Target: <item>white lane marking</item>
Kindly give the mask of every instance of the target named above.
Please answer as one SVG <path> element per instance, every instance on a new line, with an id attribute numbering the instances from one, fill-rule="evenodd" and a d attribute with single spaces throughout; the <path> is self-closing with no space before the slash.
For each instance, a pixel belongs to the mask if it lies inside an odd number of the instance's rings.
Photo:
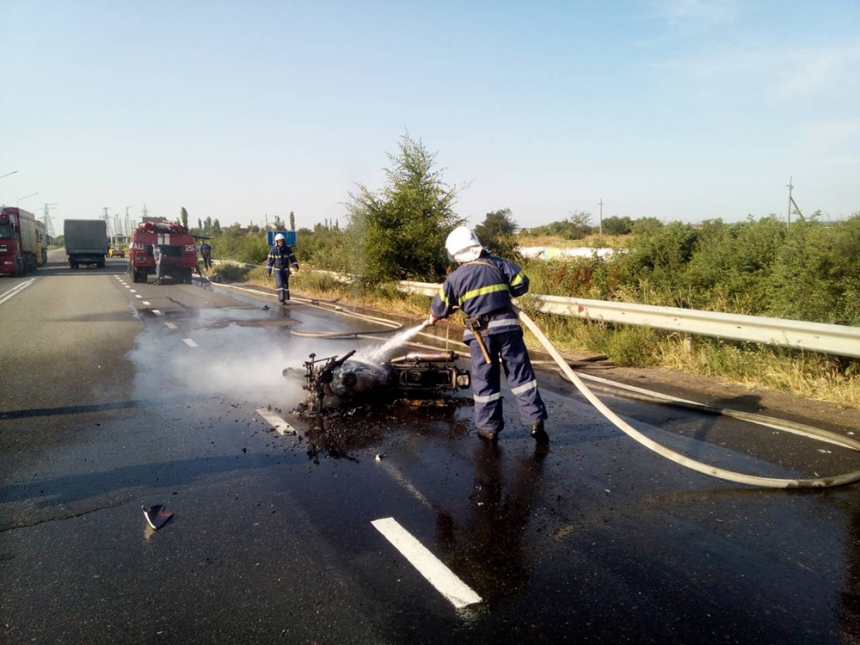
<path id="1" fill-rule="evenodd" d="M 136 293 L 136 290 L 132 289 L 130 289 L 131 293 Z"/>
<path id="2" fill-rule="evenodd" d="M 142 304 L 145 305 L 150 306 L 151 304 L 151 302 L 147 301 L 142 301 Z"/>
<path id="3" fill-rule="evenodd" d="M 182 339 L 185 344 L 194 349 L 200 346 L 193 340 L 189 338 L 184 338 L 186 339 Z"/>
<path id="4" fill-rule="evenodd" d="M 163 314 L 160 310 L 156 309 L 153 309 L 152 312 L 157 315 L 163 315 Z M 169 322 L 168 325 L 170 325 Z M 172 327 L 175 328 L 175 327 L 176 326 Z"/>
<path id="5" fill-rule="evenodd" d="M 287 432 L 293 434 L 297 434 L 297 431 L 287 422 L 284 419 L 265 408 L 262 408 L 255 411 L 268 422 L 279 434 L 283 435 Z"/>
<path id="6" fill-rule="evenodd" d="M 463 582 L 443 563 L 406 530 L 393 518 L 383 518 L 370 522 L 440 593 L 459 609 L 482 601 L 481 597 Z"/>
<path id="7" fill-rule="evenodd" d="M 142 296 L 137 294 L 136 293 L 135 298 L 142 299 Z"/>
<path id="8" fill-rule="evenodd" d="M 169 322 L 165 322 L 166 326 L 170 329 L 173 330 L 177 329 L 177 326 L 173 323 Z"/>
<path id="9" fill-rule="evenodd" d="M 30 280 L 20 283 L 4 293 L 0 298 L 0 304 L 4 303 L 19 293 L 32 284 L 35 278 L 31 278 Z"/>

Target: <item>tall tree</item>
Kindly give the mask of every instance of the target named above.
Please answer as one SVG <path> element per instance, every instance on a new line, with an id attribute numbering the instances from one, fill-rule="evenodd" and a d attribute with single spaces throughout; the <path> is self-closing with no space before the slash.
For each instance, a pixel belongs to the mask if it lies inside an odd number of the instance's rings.
<path id="1" fill-rule="evenodd" d="M 452 227 L 459 221 L 453 209 L 459 189 L 455 186 L 449 186 L 443 181 L 442 171 L 435 168 L 436 155 L 429 152 L 421 141 L 412 139 L 408 133 L 400 137 L 397 154 L 387 154 L 392 166 L 385 170 L 386 182 L 382 189 L 374 191 L 359 183 L 357 193 L 351 193 L 347 206 L 350 238 L 364 247 L 352 249 L 353 258 L 364 258 L 364 266 L 355 267 L 356 271 L 375 281 L 414 278 L 425 280 L 442 280 L 448 265 L 444 249 L 445 238 Z"/>
<path id="2" fill-rule="evenodd" d="M 202 231 L 203 227 L 202 221 L 199 217 L 198 220 L 198 229 L 201 229 Z"/>
<path id="3" fill-rule="evenodd" d="M 290 230 L 295 231 L 295 216 L 293 211 L 290 211 L 289 216 L 289 218 Z"/>
<path id="4" fill-rule="evenodd" d="M 181 207 L 180 218 L 181 223 L 183 227 L 187 228 L 188 226 L 188 213 L 185 207 Z"/>

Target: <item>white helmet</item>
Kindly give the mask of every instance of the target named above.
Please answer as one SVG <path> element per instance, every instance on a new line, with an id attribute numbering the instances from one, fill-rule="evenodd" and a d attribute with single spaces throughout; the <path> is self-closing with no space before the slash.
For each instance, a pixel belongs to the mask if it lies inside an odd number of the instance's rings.
<path id="1" fill-rule="evenodd" d="M 452 231 L 448 236 L 446 240 L 445 246 L 449 259 L 460 264 L 478 259 L 483 249 L 479 239 L 473 231 L 465 226 L 459 226 Z"/>
<path id="2" fill-rule="evenodd" d="M 285 236 L 283 234 L 279 233 L 274 237 L 276 243 L 279 240 L 285 240 Z"/>

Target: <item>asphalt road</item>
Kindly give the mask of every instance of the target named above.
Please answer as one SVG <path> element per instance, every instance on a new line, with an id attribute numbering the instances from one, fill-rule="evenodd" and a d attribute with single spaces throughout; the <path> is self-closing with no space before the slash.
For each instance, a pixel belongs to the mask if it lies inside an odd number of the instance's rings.
<path id="1" fill-rule="evenodd" d="M 282 378 L 283 367 L 299 367 L 311 352 L 326 356 L 372 345 L 369 340 L 323 341 L 292 336 L 290 330 L 344 330 L 367 325 L 306 305 L 277 309 L 273 298 L 234 296 L 207 285 L 135 285 L 125 274 L 124 260 L 109 260 L 106 269 L 69 270 L 57 253 L 35 276 L 0 280 L 0 455 L 0 625 L 2 643 L 398 643 L 499 642 L 859 643 L 860 631 L 860 503 L 855 486 L 825 491 L 763 491 L 712 479 L 667 462 L 620 434 L 552 372 L 539 377 L 550 409 L 550 450 L 538 453 L 505 401 L 508 427 L 497 448 L 485 446 L 473 433 L 468 404 L 433 409 L 392 407 L 374 416 L 350 415 L 314 429 L 289 414 L 302 397 L 298 382 Z M 648 435 L 701 460 L 753 474 L 790 477 L 860 469 L 860 457 L 835 446 L 727 419 L 605 395 L 610 406 Z M 457 608 L 452 600 L 467 594 L 436 571 L 429 582 L 415 567 L 444 565 L 480 601 Z M 164 503 L 175 516 L 157 533 L 148 528 L 140 507 Z M 292 424 L 299 434 L 279 434 L 258 410 Z M 381 531 L 402 530 L 393 540 L 421 544 L 406 557 Z"/>

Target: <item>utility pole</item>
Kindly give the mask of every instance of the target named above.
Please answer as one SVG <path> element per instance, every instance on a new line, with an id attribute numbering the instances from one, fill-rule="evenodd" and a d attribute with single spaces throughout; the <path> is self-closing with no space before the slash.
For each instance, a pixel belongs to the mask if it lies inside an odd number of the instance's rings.
<path id="1" fill-rule="evenodd" d="M 144 218 L 148 217 L 148 210 L 145 203 L 144 202 L 143 211 L 142 209 L 143 216 Z"/>
<path id="2" fill-rule="evenodd" d="M 109 207 L 103 207 L 103 214 L 102 218 L 106 224 L 108 237 L 112 236 L 110 230 L 111 226 L 109 212 Z"/>
<path id="3" fill-rule="evenodd" d="M 789 189 L 788 198 L 788 213 L 787 226 L 790 226 L 791 221 L 791 217 L 792 205 L 796 211 L 802 220 L 804 219 L 800 210 L 793 198 L 792 195 L 793 186 L 792 181 L 793 177 L 790 177 L 790 181 L 787 187 Z"/>
<path id="4" fill-rule="evenodd" d="M 132 230 L 131 218 L 129 214 L 129 210 L 132 206 L 126 206 L 125 209 L 126 213 L 125 214 L 125 224 L 124 231 L 127 238 L 130 238 Z"/>
<path id="5" fill-rule="evenodd" d="M 603 206 L 604 204 L 601 196 L 599 204 L 599 236 L 602 237 L 602 216 Z"/>

